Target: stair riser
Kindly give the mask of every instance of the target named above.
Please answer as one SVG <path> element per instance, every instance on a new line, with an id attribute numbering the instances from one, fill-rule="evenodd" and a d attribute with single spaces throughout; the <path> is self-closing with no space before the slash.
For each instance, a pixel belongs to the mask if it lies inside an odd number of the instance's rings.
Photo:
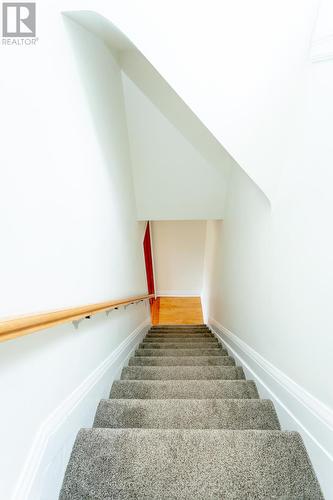
<path id="1" fill-rule="evenodd" d="M 209 330 L 179 330 L 175 329 L 171 330 L 163 329 L 159 329 L 161 330 L 150 330 L 146 333 L 151 334 L 168 334 L 193 335 L 199 335 L 209 334 L 213 333 Z"/>
<path id="2" fill-rule="evenodd" d="M 168 330 L 166 331 L 177 330 L 186 331 L 190 330 L 197 331 L 199 330 L 210 331 L 210 328 L 206 326 L 201 326 L 197 327 L 194 325 L 186 325 L 180 326 L 182 325 L 176 325 L 168 327 L 160 325 L 156 325 L 152 327 L 149 330 L 153 331 L 158 330 Z"/>
<path id="3" fill-rule="evenodd" d="M 189 341 L 198 342 L 216 342 L 218 341 L 217 337 L 211 336 L 192 336 L 184 335 L 176 336 L 168 335 L 168 334 L 164 336 L 152 336 L 146 335 L 148 336 L 144 337 L 143 341 L 152 342 L 191 342 Z"/>
<path id="4" fill-rule="evenodd" d="M 185 329 L 179 328 L 150 328 L 148 331 L 152 333 L 152 332 L 163 331 L 169 333 L 177 331 L 183 332 L 185 333 L 189 333 L 193 332 L 194 334 L 200 332 L 206 333 L 210 333 L 213 331 L 209 328 L 189 328 Z"/>
<path id="5" fill-rule="evenodd" d="M 236 380 L 245 379 L 242 367 L 220 367 L 216 366 L 204 367 L 195 367 L 191 366 L 185 367 L 177 367 L 127 367 L 122 369 L 121 380 L 203 380 Z"/>
<path id="6" fill-rule="evenodd" d="M 205 380 L 200 381 L 200 385 L 196 380 L 180 380 L 162 381 L 154 380 L 150 381 L 134 380 L 129 381 L 121 380 L 113 383 L 110 395 L 110 399 L 258 399 L 258 393 L 255 385 L 253 381 L 233 380 L 213 380 L 209 381 Z"/>
<path id="7" fill-rule="evenodd" d="M 172 343 L 147 343 L 143 342 L 139 344 L 139 349 L 203 349 L 201 348 L 208 349 L 219 349 L 221 344 L 209 342 L 205 343 Z"/>
<path id="8" fill-rule="evenodd" d="M 234 366 L 235 362 L 233 358 L 228 356 L 187 356 L 183 357 L 179 356 L 175 357 L 158 357 L 139 356 L 130 358 L 129 362 L 129 366 Z"/>
<path id="9" fill-rule="evenodd" d="M 209 327 L 207 325 L 203 324 L 198 325 L 196 324 L 172 324 L 168 325 L 158 324 L 159 325 L 154 325 L 150 328 L 153 329 L 209 329 Z"/>
<path id="10" fill-rule="evenodd" d="M 169 356 L 167 357 L 174 356 L 227 356 L 228 352 L 225 350 L 217 348 L 207 349 L 206 348 L 194 349 L 149 349 L 146 348 L 142 349 L 138 349 L 135 351 L 135 355 L 140 356 Z"/>
<path id="11" fill-rule="evenodd" d="M 149 333 L 148 331 L 147 336 L 148 338 L 153 337 L 157 337 L 161 338 L 166 337 L 166 338 L 173 337 L 181 337 L 186 338 L 184 337 L 197 338 L 215 338 L 214 335 L 209 332 L 202 332 L 198 333 L 188 332 L 159 332 Z"/>
<path id="12" fill-rule="evenodd" d="M 280 426 L 273 404 L 269 401 L 255 400 L 231 400 L 225 399 L 211 400 L 114 400 L 102 400 L 98 407 L 95 418 L 94 427 L 120 428 L 183 429 L 235 429 L 244 430 L 248 429 L 279 430 Z"/>
<path id="13" fill-rule="evenodd" d="M 153 336 L 147 335 L 144 340 L 153 342 L 158 341 L 164 342 L 185 341 L 193 341 L 197 342 L 208 341 L 212 341 L 217 340 L 215 337 L 211 336 L 207 336 L 181 335 L 179 336 L 168 334 L 164 336 Z"/>
<path id="14" fill-rule="evenodd" d="M 209 330 L 211 329 L 205 326 L 201 327 L 195 327 L 194 325 L 182 326 L 176 325 L 172 327 L 166 327 L 157 325 L 155 326 L 150 328 L 150 330 L 179 330 L 183 331 L 192 330 L 196 331 L 199 330 Z"/>

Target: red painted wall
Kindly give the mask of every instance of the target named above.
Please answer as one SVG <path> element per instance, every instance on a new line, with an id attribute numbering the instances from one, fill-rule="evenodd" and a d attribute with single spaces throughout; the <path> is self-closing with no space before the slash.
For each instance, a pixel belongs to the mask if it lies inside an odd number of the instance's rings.
<path id="1" fill-rule="evenodd" d="M 153 267 L 152 256 L 151 246 L 150 231 L 150 225 L 148 221 L 146 229 L 143 243 L 144 251 L 145 262 L 147 281 L 148 293 L 150 294 L 155 294 L 154 281 Z"/>

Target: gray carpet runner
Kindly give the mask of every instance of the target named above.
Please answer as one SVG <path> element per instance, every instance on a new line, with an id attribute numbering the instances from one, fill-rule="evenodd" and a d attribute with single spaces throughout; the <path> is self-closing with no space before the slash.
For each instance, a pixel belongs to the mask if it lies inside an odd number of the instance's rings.
<path id="1" fill-rule="evenodd" d="M 256 499 L 309 499 L 318 500 L 324 498 L 299 433 L 282 431 L 272 401 L 260 399 L 254 381 L 245 380 L 243 368 L 237 367 L 225 348 L 205 325 L 166 325 L 152 327 L 121 374 L 121 378 L 112 384 L 110 398 L 99 403 L 92 429 L 82 429 L 77 436 L 65 475 L 59 500 L 164 499 L 225 499 L 229 500 Z"/>

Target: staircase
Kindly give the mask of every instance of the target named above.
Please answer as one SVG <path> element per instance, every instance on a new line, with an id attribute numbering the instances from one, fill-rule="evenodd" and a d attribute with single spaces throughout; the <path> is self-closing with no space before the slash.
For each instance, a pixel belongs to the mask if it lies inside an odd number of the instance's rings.
<path id="1" fill-rule="evenodd" d="M 153 326 L 122 372 L 121 380 L 113 382 L 109 399 L 100 401 L 92 429 L 82 429 L 78 434 L 66 472 L 60 496 L 60 500 L 161 499 L 322 499 L 322 494 L 300 435 L 295 432 L 282 431 L 272 402 L 260 399 L 254 382 L 245 380 L 243 369 L 235 366 L 235 361 L 205 325 L 185 326 Z"/>

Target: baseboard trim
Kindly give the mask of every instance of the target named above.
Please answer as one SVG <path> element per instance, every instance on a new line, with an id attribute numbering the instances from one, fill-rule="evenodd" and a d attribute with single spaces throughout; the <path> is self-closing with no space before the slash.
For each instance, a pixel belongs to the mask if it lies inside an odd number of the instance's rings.
<path id="1" fill-rule="evenodd" d="M 189 290 L 158 290 L 156 293 L 157 297 L 200 297 L 201 295 L 201 291 L 199 290 L 195 291 Z"/>
<path id="2" fill-rule="evenodd" d="M 107 385 L 110 386 L 110 380 L 114 379 L 128 359 L 137 345 L 145 335 L 150 325 L 150 318 L 147 318 L 76 388 L 49 416 L 42 424 L 36 436 L 26 460 L 11 500 L 33 500 L 44 498 L 42 481 L 47 473 L 52 460 L 55 456 L 55 450 L 59 451 L 59 458 L 62 463 L 60 467 L 63 471 L 67 463 L 75 435 L 78 428 L 91 425 L 92 417 L 91 411 L 84 412 L 80 406 L 87 406 L 87 398 L 95 399 L 94 390 L 98 385 L 100 393 L 100 384 L 103 383 L 103 378 L 107 379 Z M 58 492 L 49 492 L 48 498 L 58 498 Z M 63 442 L 68 440 L 65 452 Z M 110 371 L 115 375 L 110 377 Z M 93 412 L 97 409 L 95 405 Z M 82 422 L 82 413 L 84 416 Z"/>
<path id="3" fill-rule="evenodd" d="M 236 335 L 213 318 L 209 318 L 208 324 L 220 340 L 225 344 L 227 348 L 244 370 L 247 378 L 255 380 L 261 397 L 273 400 L 283 429 L 296 430 L 302 435 L 308 452 L 326 498 L 333 498 L 333 485 L 332 481 L 333 461 L 333 410 L 322 403 L 243 341 Z"/>

